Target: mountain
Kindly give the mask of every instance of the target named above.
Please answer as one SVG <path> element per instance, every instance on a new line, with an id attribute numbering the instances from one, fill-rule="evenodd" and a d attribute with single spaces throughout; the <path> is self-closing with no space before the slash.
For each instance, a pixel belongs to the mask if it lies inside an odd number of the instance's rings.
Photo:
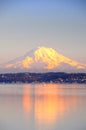
<path id="1" fill-rule="evenodd" d="M 13 72 L 52 72 L 50 71 L 56 72 L 56 71 L 60 72 L 64 71 L 65 72 L 86 72 L 86 65 L 84 64 L 79 63 L 58 53 L 57 51 L 51 48 L 43 47 L 39 47 L 36 49 L 34 49 L 22 56 L 10 61 L 7 63 L 0 66 L 0 72 L 6 72 L 4 73 Z"/>

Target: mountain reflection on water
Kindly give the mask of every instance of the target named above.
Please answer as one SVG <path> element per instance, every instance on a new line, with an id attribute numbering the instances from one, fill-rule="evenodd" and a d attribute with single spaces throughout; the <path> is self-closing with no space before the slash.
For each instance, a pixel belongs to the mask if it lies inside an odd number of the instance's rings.
<path id="1" fill-rule="evenodd" d="M 68 88 L 66 89 L 58 87 L 58 85 L 54 84 L 37 84 L 33 89 L 34 97 L 31 93 L 31 90 L 30 85 L 26 85 L 24 86 L 24 90 L 23 103 L 24 111 L 29 114 L 32 110 L 33 108 L 35 119 L 38 123 L 50 123 L 50 124 L 55 122 L 59 120 L 60 119 L 65 118 L 63 117 L 71 111 L 72 112 L 76 112 L 76 108 L 78 103 L 82 102 L 81 97 L 80 97 L 77 95 L 73 93 L 77 93 L 77 89 L 76 85 L 72 88 Z M 70 92 L 71 89 L 71 95 L 69 94 Z"/>
<path id="2" fill-rule="evenodd" d="M 0 124 L 4 130 L 10 130 L 9 129 L 13 130 L 17 129 L 22 130 L 26 130 L 30 129 L 35 130 L 58 130 L 56 129 L 63 130 L 76 130 L 79 128 L 85 130 L 86 126 L 85 123 L 86 119 L 85 115 L 86 105 L 86 85 L 78 85 L 74 84 L 70 85 L 47 84 L 26 84 L 22 85 L 6 85 L 8 86 L 3 85 L 0 88 L 0 114 Z M 2 130 L 1 128 L 0 126 L 0 130 Z M 6 125 L 6 129 L 5 128 Z"/>

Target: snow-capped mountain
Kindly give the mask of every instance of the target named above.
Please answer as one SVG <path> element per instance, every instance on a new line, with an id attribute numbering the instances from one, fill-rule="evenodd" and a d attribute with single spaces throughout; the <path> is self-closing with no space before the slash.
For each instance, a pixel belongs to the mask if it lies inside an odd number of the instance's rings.
<path id="1" fill-rule="evenodd" d="M 34 49 L 27 53 L 23 56 L 17 58 L 11 61 L 10 61 L 2 66 L 0 66 L 0 72 L 6 72 L 4 73 L 11 72 L 50 72 L 52 71 L 57 72 L 55 71 L 63 72 L 61 71 L 68 72 L 86 72 L 86 65 L 84 64 L 79 63 L 68 58 L 60 54 L 55 50 L 51 48 L 43 47 L 39 47 L 36 49 Z"/>

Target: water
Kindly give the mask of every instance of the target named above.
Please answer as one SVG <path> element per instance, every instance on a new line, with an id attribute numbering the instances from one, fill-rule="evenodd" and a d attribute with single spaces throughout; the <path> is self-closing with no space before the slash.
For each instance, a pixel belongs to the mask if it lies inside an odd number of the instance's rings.
<path id="1" fill-rule="evenodd" d="M 18 84 L 12 85 L 14 84 L 8 85 L 2 84 L 4 85 L 0 85 L 0 130 L 86 130 L 86 85 L 78 85 L 76 84 L 69 85 L 62 84 L 64 85 L 52 84 Z"/>

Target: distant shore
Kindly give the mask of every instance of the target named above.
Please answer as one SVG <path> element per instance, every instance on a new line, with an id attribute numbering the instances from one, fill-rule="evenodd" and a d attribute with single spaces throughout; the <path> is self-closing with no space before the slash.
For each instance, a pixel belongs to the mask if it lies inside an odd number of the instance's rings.
<path id="1" fill-rule="evenodd" d="M 12 73 L 0 74 L 0 83 L 44 83 L 42 82 L 47 83 L 59 83 L 63 84 L 61 83 L 67 83 L 65 84 L 69 83 L 71 84 L 71 83 L 86 84 L 86 73 L 71 73 L 57 72 L 41 73 L 32 73 L 26 72 L 24 73 Z"/>

